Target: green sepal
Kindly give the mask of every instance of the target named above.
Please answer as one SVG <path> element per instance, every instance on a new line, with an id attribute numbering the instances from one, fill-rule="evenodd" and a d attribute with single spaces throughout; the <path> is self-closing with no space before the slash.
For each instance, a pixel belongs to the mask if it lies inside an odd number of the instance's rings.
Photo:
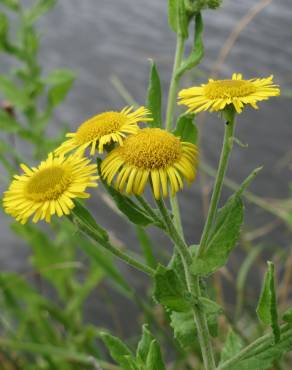
<path id="1" fill-rule="evenodd" d="M 189 142 L 195 144 L 197 143 L 198 135 L 198 131 L 197 127 L 194 123 L 194 119 L 195 115 L 193 114 L 183 114 L 181 115 L 180 115 L 177 121 L 176 128 L 173 132 L 174 135 L 181 138 L 181 141 L 184 141 Z"/>
<path id="2" fill-rule="evenodd" d="M 268 269 L 265 274 L 261 293 L 260 297 L 256 311 L 259 319 L 265 324 L 271 326 L 274 334 L 275 343 L 279 342 L 280 338 L 280 330 L 278 322 L 277 301 L 275 288 L 274 273 L 274 264 L 268 260 Z"/>
<path id="3" fill-rule="evenodd" d="M 159 75 L 156 64 L 153 60 L 150 60 L 151 66 L 147 96 L 146 105 L 152 114 L 153 121 L 149 121 L 148 124 L 151 127 L 162 127 L 162 97 L 161 84 Z"/>

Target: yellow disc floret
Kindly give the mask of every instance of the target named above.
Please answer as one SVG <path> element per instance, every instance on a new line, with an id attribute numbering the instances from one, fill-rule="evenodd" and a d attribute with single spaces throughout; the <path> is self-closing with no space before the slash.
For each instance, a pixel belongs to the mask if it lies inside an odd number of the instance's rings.
<path id="1" fill-rule="evenodd" d="M 123 141 L 127 135 L 136 133 L 139 129 L 138 122 L 144 122 L 153 120 L 149 116 L 149 112 L 145 107 L 141 107 L 134 111 L 132 107 L 126 107 L 120 112 L 111 111 L 102 113 L 95 116 L 80 125 L 75 133 L 69 133 L 66 135 L 69 139 L 64 142 L 60 147 L 56 149 L 55 153 L 59 155 L 63 155 L 75 149 L 79 153 L 83 154 L 88 147 L 91 147 L 90 154 L 94 155 L 97 146 L 99 153 L 102 153 L 105 145 L 113 143 L 119 143 L 119 145 L 123 145 Z"/>
<path id="2" fill-rule="evenodd" d="M 102 175 L 110 185 L 116 176 L 115 183 L 116 188 L 129 194 L 142 194 L 148 181 L 151 183 L 155 198 L 159 199 L 162 193 L 165 198 L 168 195 L 169 187 L 173 196 L 178 190 L 183 188 L 183 178 L 189 183 L 195 179 L 198 159 L 198 149 L 194 144 L 187 142 L 182 142 L 179 138 L 164 130 L 157 128 L 146 128 L 140 130 L 137 134 L 129 137 L 124 141 L 124 145 L 115 149 L 106 157 L 101 166 Z"/>
<path id="3" fill-rule="evenodd" d="M 25 193 L 28 199 L 39 201 L 52 200 L 56 200 L 67 188 L 70 183 L 72 177 L 70 171 L 65 169 L 60 166 L 52 166 L 52 167 L 41 170 L 33 175 L 27 183 L 25 190 Z"/>
<path id="4" fill-rule="evenodd" d="M 237 113 L 241 113 L 245 105 L 250 104 L 254 109 L 258 109 L 256 102 L 269 99 L 270 97 L 279 95 L 280 91 L 279 87 L 273 83 L 273 76 L 266 78 L 259 78 L 247 80 L 243 80 L 241 74 L 233 74 L 232 79 L 228 80 L 217 80 L 209 79 L 208 83 L 182 90 L 178 93 L 180 99 L 179 104 L 185 105 L 189 108 L 187 112 L 193 112 L 197 113 L 203 111 L 219 111 L 225 109 L 226 106 L 233 105 Z"/>
<path id="5" fill-rule="evenodd" d="M 89 159 L 75 155 L 64 157 L 55 157 L 49 153 L 48 159 L 40 163 L 37 168 L 30 168 L 23 164 L 20 166 L 24 172 L 22 175 L 16 175 L 9 188 L 4 194 L 3 203 L 5 211 L 22 223 L 26 223 L 29 218 L 33 215 L 33 223 L 43 219 L 50 223 L 52 215 L 56 214 L 60 217 L 65 214 L 69 214 L 74 205 L 73 198 L 86 198 L 90 196 L 85 191 L 87 187 L 97 187 L 97 169 L 95 164 L 91 164 Z"/>

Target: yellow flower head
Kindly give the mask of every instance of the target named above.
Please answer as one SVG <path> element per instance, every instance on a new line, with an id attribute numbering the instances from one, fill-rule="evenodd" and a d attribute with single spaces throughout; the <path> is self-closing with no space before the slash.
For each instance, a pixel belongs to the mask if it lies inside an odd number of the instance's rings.
<path id="1" fill-rule="evenodd" d="M 51 152 L 47 159 L 41 162 L 37 168 L 28 168 L 25 164 L 20 165 L 24 173 L 20 175 L 15 175 L 13 180 L 8 190 L 4 193 L 3 202 L 5 211 L 23 224 L 34 214 L 33 223 L 45 219 L 46 222 L 50 222 L 52 215 L 56 214 L 60 217 L 69 214 L 74 205 L 72 199 L 77 198 L 87 198 L 90 196 L 84 191 L 88 187 L 97 187 L 97 168 L 95 164 L 90 164 L 90 160 L 86 158 L 74 155 L 63 157 L 54 157 Z"/>
<path id="2" fill-rule="evenodd" d="M 104 160 L 101 165 L 101 173 L 110 185 L 117 174 L 115 182 L 117 189 L 121 192 L 125 190 L 128 194 L 134 194 L 139 195 L 143 193 L 148 180 L 151 184 L 155 198 L 159 200 L 161 193 L 165 198 L 168 194 L 168 188 L 169 184 L 173 196 L 178 190 L 183 188 L 183 177 L 189 183 L 195 179 L 198 159 L 198 149 L 194 144 L 187 142 L 182 142 L 179 138 L 164 130 L 157 128 L 145 128 L 140 130 L 137 134 L 130 136 L 124 141 L 124 145 L 113 150 Z"/>
<path id="3" fill-rule="evenodd" d="M 250 104 L 254 109 L 258 109 L 257 101 L 267 100 L 270 96 L 276 96 L 280 94 L 280 90 L 278 86 L 273 83 L 273 76 L 266 78 L 256 78 L 248 80 L 243 80 L 241 74 L 236 74 L 234 73 L 231 80 L 217 80 L 209 79 L 208 83 L 200 86 L 181 90 L 178 95 L 180 99 L 179 104 L 189 106 L 188 112 L 193 112 L 197 113 L 203 111 L 218 111 L 222 110 L 229 105 L 233 105 L 237 113 L 241 113 L 246 104 Z"/>
<path id="4" fill-rule="evenodd" d="M 150 113 L 145 107 L 139 107 L 136 111 L 132 111 L 134 107 L 126 107 L 120 112 L 111 111 L 102 113 L 93 117 L 81 124 L 75 133 L 69 133 L 66 135 L 69 139 L 64 142 L 60 147 L 56 149 L 55 153 L 59 155 L 63 155 L 77 148 L 77 152 L 83 154 L 86 149 L 91 146 L 90 155 L 94 155 L 97 144 L 99 153 L 103 152 L 104 145 L 117 142 L 122 145 L 123 141 L 127 134 L 135 134 L 139 128 L 138 126 L 138 122 L 145 121 L 144 122 L 153 120 L 149 117 Z"/>

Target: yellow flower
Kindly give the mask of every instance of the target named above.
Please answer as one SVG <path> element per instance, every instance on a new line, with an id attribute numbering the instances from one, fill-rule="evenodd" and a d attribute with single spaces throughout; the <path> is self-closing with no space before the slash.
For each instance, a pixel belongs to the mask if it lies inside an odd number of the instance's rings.
<path id="1" fill-rule="evenodd" d="M 258 109 L 257 101 L 267 100 L 270 96 L 276 96 L 280 94 L 280 90 L 278 86 L 273 83 L 273 76 L 265 78 L 256 78 L 248 80 L 243 80 L 241 74 L 236 74 L 234 73 L 231 80 L 217 80 L 209 79 L 208 83 L 200 86 L 181 90 L 178 95 L 180 99 L 179 104 L 189 106 L 188 112 L 193 112 L 197 113 L 203 111 L 217 111 L 222 110 L 229 105 L 233 105 L 237 113 L 241 113 L 246 104 L 250 104 L 254 109 Z"/>
<path id="2" fill-rule="evenodd" d="M 179 138 L 164 130 L 157 128 L 143 128 L 135 135 L 130 136 L 124 141 L 124 145 L 113 150 L 104 160 L 101 165 L 101 173 L 103 177 L 110 185 L 116 174 L 115 186 L 121 192 L 125 190 L 128 194 L 134 194 L 139 195 L 143 193 L 148 180 L 151 184 L 155 198 L 159 200 L 161 193 L 165 198 L 168 194 L 168 185 L 173 196 L 178 190 L 183 188 L 183 177 L 189 183 L 195 179 L 198 159 L 198 149 L 194 144 L 187 142 L 182 142 Z"/>
<path id="3" fill-rule="evenodd" d="M 145 107 L 139 107 L 136 111 L 132 111 L 134 107 L 126 107 L 120 112 L 111 111 L 102 113 L 93 117 L 81 124 L 75 133 L 69 133 L 66 135 L 69 139 L 64 142 L 60 147 L 56 149 L 55 153 L 59 155 L 63 155 L 77 148 L 78 153 L 83 154 L 86 149 L 91 146 L 90 155 L 94 155 L 97 144 L 99 153 L 103 152 L 104 145 L 117 142 L 122 145 L 123 141 L 127 134 L 135 134 L 139 128 L 138 126 L 138 122 L 145 121 L 144 122 L 153 120 L 149 117 L 150 113 Z"/>
<path id="4" fill-rule="evenodd" d="M 45 219 L 46 222 L 50 222 L 52 215 L 57 214 L 59 217 L 70 214 L 70 210 L 75 207 L 72 199 L 77 198 L 87 198 L 90 196 L 84 191 L 88 187 L 97 187 L 97 168 L 95 164 L 91 164 L 89 159 L 75 155 L 64 157 L 54 157 L 51 152 L 47 159 L 41 162 L 37 168 L 28 168 L 25 164 L 20 165 L 24 173 L 20 175 L 15 175 L 13 180 L 8 190 L 4 193 L 3 202 L 5 211 L 23 224 L 34 214 L 33 223 Z"/>

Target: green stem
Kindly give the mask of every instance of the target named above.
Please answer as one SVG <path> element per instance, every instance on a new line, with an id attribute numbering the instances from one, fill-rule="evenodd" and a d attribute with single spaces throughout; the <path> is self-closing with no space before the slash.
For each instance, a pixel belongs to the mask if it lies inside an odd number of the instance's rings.
<path id="1" fill-rule="evenodd" d="M 269 333 L 257 339 L 246 347 L 233 357 L 222 364 L 216 370 L 223 370 L 228 369 L 239 362 L 254 356 L 257 354 L 261 353 L 270 348 L 274 337 L 273 333 Z M 292 333 L 292 329 L 287 325 L 283 325 L 281 328 L 281 336 L 282 340 L 284 340 L 291 337 Z"/>
<path id="2" fill-rule="evenodd" d="M 158 224 L 160 224 L 165 227 L 164 223 L 163 222 L 154 211 L 150 205 L 148 203 L 142 196 L 136 195 L 136 198 L 137 200 L 144 209 L 149 216 L 153 218 L 157 223 Z"/>
<path id="3" fill-rule="evenodd" d="M 177 230 L 173 223 L 171 219 L 168 211 L 164 204 L 163 200 L 157 200 L 156 202 L 163 218 L 167 226 L 169 235 L 176 247 L 181 257 L 184 268 L 185 276 L 189 293 L 194 297 L 199 298 L 201 294 L 200 289 L 199 283 L 199 279 L 192 276 L 189 267 L 192 262 L 192 257 L 190 253 L 189 249 L 183 238 Z M 200 305 L 200 304 L 192 306 L 194 316 L 194 320 L 196 325 L 201 349 L 202 353 L 205 370 L 215 370 L 215 364 L 212 346 L 211 345 L 209 331 L 206 317 Z"/>
<path id="4" fill-rule="evenodd" d="M 125 253 L 121 249 L 114 246 L 108 241 L 103 239 L 97 231 L 92 227 L 85 223 L 75 214 L 77 218 L 77 223 L 80 228 L 84 234 L 88 236 L 95 241 L 101 246 L 126 263 L 131 266 L 145 273 L 150 276 L 154 276 L 155 270 Z"/>
<path id="5" fill-rule="evenodd" d="M 207 217 L 203 231 L 200 243 L 197 254 L 197 258 L 203 253 L 206 248 L 209 235 L 211 229 L 213 225 L 216 215 L 218 205 L 222 189 L 224 178 L 228 164 L 230 155 L 233 145 L 233 137 L 235 125 L 235 114 L 233 113 L 230 118 L 225 125 L 225 133 L 224 138 L 219 164 L 212 195 Z"/>
<path id="6" fill-rule="evenodd" d="M 179 68 L 181 64 L 184 52 L 185 44 L 185 40 L 181 35 L 177 35 L 177 40 L 175 56 L 172 74 L 169 90 L 166 114 L 166 130 L 171 131 L 173 127 L 173 116 L 175 107 L 177 90 L 178 86 L 179 78 L 177 75 L 177 71 Z"/>

